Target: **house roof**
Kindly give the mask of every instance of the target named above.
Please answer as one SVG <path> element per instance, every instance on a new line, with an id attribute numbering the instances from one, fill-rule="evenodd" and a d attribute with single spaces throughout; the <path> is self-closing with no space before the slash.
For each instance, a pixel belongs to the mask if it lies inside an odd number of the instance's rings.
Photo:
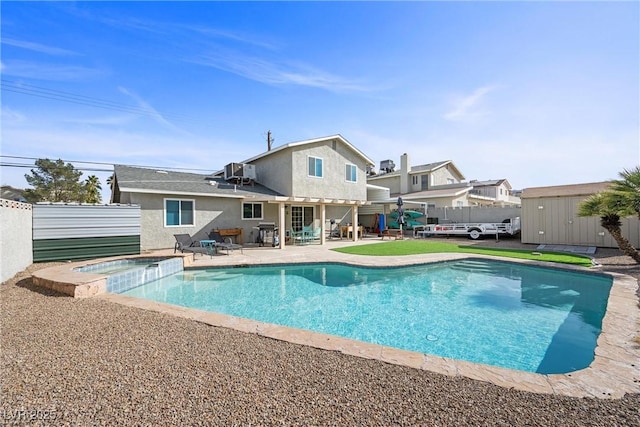
<path id="1" fill-rule="evenodd" d="M 367 162 L 370 166 L 375 163 L 371 159 L 344 138 L 339 134 L 329 136 L 293 142 L 279 146 L 243 161 L 240 163 L 250 163 L 256 160 L 267 157 L 285 149 L 330 140 L 336 140 L 341 142 Z M 225 171 L 218 171 L 213 173 L 215 175 L 223 173 Z"/>
<path id="2" fill-rule="evenodd" d="M 395 197 L 400 196 L 404 199 L 412 200 L 421 199 L 426 199 L 446 197 L 456 197 L 464 194 L 470 191 L 473 188 L 469 186 L 465 186 L 461 187 L 458 183 L 458 185 L 448 186 L 445 188 L 438 188 L 438 189 L 422 191 L 404 194 L 402 195 L 396 193 Z"/>
<path id="3" fill-rule="evenodd" d="M 609 182 L 599 182 L 595 183 L 590 183 L 567 185 L 540 187 L 524 188 L 520 197 L 521 199 L 547 197 L 587 196 L 607 190 L 610 184 Z"/>
<path id="4" fill-rule="evenodd" d="M 217 197 L 240 198 L 262 196 L 280 196 L 280 194 L 260 184 L 248 185 L 235 185 L 220 178 L 215 178 L 208 175 L 151 169 L 119 165 L 114 165 L 115 181 L 120 192 L 170 194 Z"/>
<path id="5" fill-rule="evenodd" d="M 499 179 L 495 180 L 488 180 L 480 181 L 474 180 L 469 183 L 475 187 L 483 187 L 488 186 L 493 187 L 502 185 L 504 183 L 507 188 L 510 189 L 512 188 L 510 184 L 507 180 L 508 179 Z"/>
<path id="6" fill-rule="evenodd" d="M 432 163 L 421 165 L 412 166 L 410 172 L 408 173 L 430 172 L 438 169 L 447 165 L 447 164 L 454 163 L 450 160 L 446 160 L 444 161 L 434 162 Z"/>
<path id="7" fill-rule="evenodd" d="M 455 165 L 452 160 L 446 160 L 444 161 L 435 162 L 427 164 L 412 166 L 408 174 L 417 174 L 421 173 L 430 172 L 429 173 L 446 166 L 451 165 L 452 167 L 463 180 L 464 176 L 460 171 Z M 401 170 L 396 170 L 392 172 L 367 177 L 368 180 L 372 180 L 385 178 L 389 177 L 400 176 Z"/>

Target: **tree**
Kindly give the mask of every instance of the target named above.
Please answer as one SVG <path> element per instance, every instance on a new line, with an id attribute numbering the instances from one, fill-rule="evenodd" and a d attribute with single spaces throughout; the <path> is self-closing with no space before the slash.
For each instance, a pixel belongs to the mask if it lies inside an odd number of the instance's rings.
<path id="1" fill-rule="evenodd" d="M 616 242 L 621 250 L 640 264 L 640 253 L 622 234 L 621 228 L 622 224 L 620 218 L 630 216 L 637 214 L 629 203 L 629 198 L 620 192 L 610 189 L 604 192 L 596 194 L 588 198 L 579 204 L 578 211 L 578 216 L 584 217 L 589 216 L 600 216 L 600 225 L 609 232 Z"/>
<path id="2" fill-rule="evenodd" d="M 635 212 L 635 213 L 640 219 L 640 166 L 636 166 L 633 170 L 623 170 L 619 175 L 621 179 L 612 181 L 612 184 L 610 190 L 617 192 L 623 198 L 625 205 Z"/>
<path id="3" fill-rule="evenodd" d="M 38 159 L 35 163 L 38 169 L 31 169 L 31 174 L 25 174 L 26 181 L 34 188 L 25 190 L 24 195 L 27 200 L 32 203 L 44 201 L 51 202 L 84 202 L 84 185 L 79 181 L 83 172 L 75 170 L 72 164 L 68 163 L 65 164 L 61 159 L 54 161 L 47 159 Z"/>
<path id="4" fill-rule="evenodd" d="M 98 177 L 94 175 L 90 175 L 85 181 L 84 196 L 84 202 L 89 203 L 102 203 L 100 191 L 102 188 Z"/>

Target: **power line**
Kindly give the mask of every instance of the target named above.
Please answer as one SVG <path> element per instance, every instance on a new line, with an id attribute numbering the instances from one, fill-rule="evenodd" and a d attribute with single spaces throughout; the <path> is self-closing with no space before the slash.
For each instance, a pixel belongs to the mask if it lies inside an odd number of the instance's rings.
<path id="1" fill-rule="evenodd" d="M 141 165 L 121 164 L 124 166 L 153 169 L 183 171 L 192 171 L 207 172 L 211 173 L 212 169 L 187 168 L 175 167 L 157 166 Z M 94 161 L 72 160 L 59 159 L 66 163 L 77 164 L 75 163 L 98 165 L 110 165 L 119 164 L 121 163 L 98 162 Z M 0 154 L 0 157 L 24 160 L 39 160 L 39 158 L 32 157 L 16 156 Z M 35 165 L 29 165 L 17 163 L 0 163 L 0 166 L 31 167 L 35 167 Z M 101 171 L 112 172 L 112 169 L 94 169 L 97 171 Z M 89 168 L 78 168 L 82 170 L 94 170 Z"/>
<path id="2" fill-rule="evenodd" d="M 0 162 L 0 167 L 5 167 L 28 168 L 33 168 L 36 166 L 34 165 L 14 163 Z M 74 169 L 82 171 L 99 172 L 113 172 L 113 170 L 109 169 L 90 168 L 80 167 L 74 167 Z"/>
<path id="3" fill-rule="evenodd" d="M 0 88 L 5 91 L 26 95 L 70 103 L 106 109 L 131 113 L 146 116 L 167 118 L 173 120 L 187 122 L 198 122 L 199 120 L 184 114 L 161 112 L 149 107 L 143 107 L 106 100 L 73 93 L 69 92 L 56 90 L 9 80 L 1 79 L 1 83 Z"/>

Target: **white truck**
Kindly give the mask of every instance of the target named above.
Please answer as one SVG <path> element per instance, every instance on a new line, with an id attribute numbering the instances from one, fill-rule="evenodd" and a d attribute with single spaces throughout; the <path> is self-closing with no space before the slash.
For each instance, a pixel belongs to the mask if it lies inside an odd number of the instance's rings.
<path id="1" fill-rule="evenodd" d="M 440 224 L 428 224 L 422 227 L 418 227 L 414 228 L 414 235 L 417 237 L 427 237 L 441 235 L 451 236 L 456 235 L 466 235 L 471 239 L 475 240 L 483 238 L 485 236 L 495 236 L 497 240 L 499 235 L 506 235 L 511 236 L 520 232 L 520 217 L 506 219 L 500 223 L 462 223 Z"/>

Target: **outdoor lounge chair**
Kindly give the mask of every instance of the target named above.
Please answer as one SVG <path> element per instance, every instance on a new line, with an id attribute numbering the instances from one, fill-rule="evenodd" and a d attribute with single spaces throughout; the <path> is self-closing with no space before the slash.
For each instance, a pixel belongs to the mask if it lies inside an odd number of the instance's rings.
<path id="1" fill-rule="evenodd" d="M 207 254 L 212 255 L 210 249 L 201 245 L 199 241 L 195 240 L 188 234 L 174 234 L 176 241 L 174 248 L 174 253 L 179 250 L 181 253 L 188 252 L 193 253 L 194 257 L 196 253 Z"/>
<path id="2" fill-rule="evenodd" d="M 213 231 L 208 234 L 210 240 L 214 240 L 215 244 L 214 246 L 216 250 L 219 249 L 227 250 L 227 255 L 231 251 L 236 249 L 240 249 L 243 254 L 243 245 L 234 243 L 230 237 L 225 238 L 217 231 Z"/>

